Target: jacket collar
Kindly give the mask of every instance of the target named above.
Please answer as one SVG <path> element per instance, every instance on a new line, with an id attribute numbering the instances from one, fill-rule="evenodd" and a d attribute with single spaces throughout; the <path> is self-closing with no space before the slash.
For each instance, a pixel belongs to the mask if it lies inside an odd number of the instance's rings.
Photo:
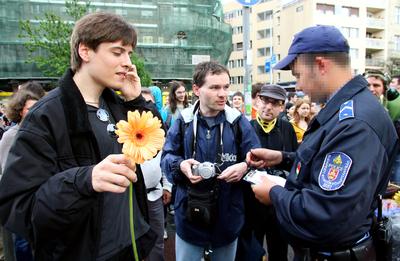
<path id="1" fill-rule="evenodd" d="M 181 113 L 181 115 L 185 123 L 189 123 L 189 122 L 193 121 L 194 116 L 199 109 L 200 105 L 200 101 L 198 99 L 194 105 L 193 107 L 185 108 Z M 234 109 L 226 105 L 225 104 L 224 113 L 225 119 L 231 124 L 242 115 L 241 114 L 237 109 Z"/>
<path id="2" fill-rule="evenodd" d="M 367 87 L 367 81 L 360 75 L 358 75 L 345 84 L 329 101 L 326 105 L 318 114 L 313 121 L 309 129 L 313 128 L 313 125 L 318 123 L 320 126 L 324 124 L 339 111 L 341 104 L 351 99 L 353 96 L 362 91 Z"/>
<path id="3" fill-rule="evenodd" d="M 83 133 L 91 131 L 91 126 L 88 117 L 87 106 L 81 93 L 73 79 L 74 72 L 70 69 L 68 69 L 59 81 L 59 86 L 61 94 L 61 102 L 64 110 L 67 123 L 68 132 L 72 134 Z M 102 94 L 103 99 L 106 101 L 110 109 L 111 113 L 115 119 L 120 119 L 122 112 L 117 109 L 118 100 L 114 94 L 110 89 L 106 88 Z"/>

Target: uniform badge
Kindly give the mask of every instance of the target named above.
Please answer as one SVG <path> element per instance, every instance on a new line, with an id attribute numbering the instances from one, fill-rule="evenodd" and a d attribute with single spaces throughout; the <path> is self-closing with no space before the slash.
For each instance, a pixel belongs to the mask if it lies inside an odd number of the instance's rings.
<path id="1" fill-rule="evenodd" d="M 337 190 L 343 186 L 349 172 L 350 168 L 352 164 L 352 160 L 349 156 L 344 153 L 340 152 L 333 152 L 326 155 L 323 165 L 318 178 L 318 182 L 320 187 L 324 190 L 328 191 L 332 191 Z"/>
<path id="2" fill-rule="evenodd" d="M 354 118 L 354 111 L 353 104 L 353 100 L 349 100 L 345 102 L 340 106 L 339 117 L 339 121 L 341 121 L 348 118 Z"/>

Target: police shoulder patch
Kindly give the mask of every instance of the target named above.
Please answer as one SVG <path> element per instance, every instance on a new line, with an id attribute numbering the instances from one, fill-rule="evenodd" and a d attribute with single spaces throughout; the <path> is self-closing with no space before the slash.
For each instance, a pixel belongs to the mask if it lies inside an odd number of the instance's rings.
<path id="1" fill-rule="evenodd" d="M 350 168 L 352 164 L 352 160 L 349 156 L 342 152 L 333 152 L 327 154 L 322 167 L 318 178 L 318 182 L 321 189 L 328 191 L 332 191 L 337 190 L 343 186 L 346 179 L 348 175 Z"/>
<path id="2" fill-rule="evenodd" d="M 339 121 L 341 121 L 348 118 L 354 118 L 354 111 L 353 104 L 353 100 L 349 100 L 341 104 L 339 114 Z"/>

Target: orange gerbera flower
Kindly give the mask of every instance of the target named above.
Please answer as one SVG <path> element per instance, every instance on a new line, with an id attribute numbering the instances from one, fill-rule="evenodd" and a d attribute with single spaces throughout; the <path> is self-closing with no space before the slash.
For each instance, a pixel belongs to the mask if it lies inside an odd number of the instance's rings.
<path id="1" fill-rule="evenodd" d="M 152 159 L 163 146 L 165 138 L 164 139 L 165 132 L 161 127 L 162 125 L 160 120 L 149 111 L 141 114 L 137 111 L 128 111 L 128 121 L 121 120 L 116 125 L 117 129 L 115 132 L 118 136 L 118 142 L 123 144 L 122 153 L 134 162 L 140 164 L 147 160 Z"/>

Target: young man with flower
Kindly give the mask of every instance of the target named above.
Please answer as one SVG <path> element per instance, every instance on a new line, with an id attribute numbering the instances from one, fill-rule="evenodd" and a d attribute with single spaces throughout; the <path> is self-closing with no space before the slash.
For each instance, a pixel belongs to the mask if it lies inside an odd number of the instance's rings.
<path id="1" fill-rule="evenodd" d="M 140 168 L 121 153 L 121 145 L 117 141 L 114 131 L 114 124 L 122 119 L 126 119 L 128 110 L 150 111 L 159 116 L 155 108 L 145 101 L 141 94 L 140 79 L 130 59 L 130 55 L 136 45 L 137 37 L 135 29 L 119 16 L 105 13 L 94 13 L 85 16 L 76 23 L 71 38 L 71 65 L 59 82 L 59 87 L 53 90 L 33 107 L 22 123 L 15 142 L 10 151 L 0 186 L 0 218 L 5 227 L 29 239 L 33 244 L 35 260 L 133 260 L 132 256 L 131 237 L 129 233 L 129 200 L 127 188 L 134 181 L 135 196 L 133 201 L 135 232 L 140 258 L 146 257 L 153 245 L 156 237 L 149 227 L 147 220 L 146 192 Z M 113 92 L 120 91 L 123 99 Z"/>
<path id="2" fill-rule="evenodd" d="M 175 202 L 176 244 L 176 261 L 191 260 L 200 261 L 203 255 L 210 255 L 212 260 L 233 261 L 236 253 L 237 239 L 244 222 L 244 211 L 242 185 L 241 179 L 247 170 L 247 165 L 244 161 L 246 152 L 252 148 L 259 147 L 259 141 L 254 131 L 246 118 L 237 110 L 226 105 L 229 85 L 229 72 L 225 67 L 215 62 L 203 62 L 196 66 L 193 78 L 193 91 L 199 98 L 198 102 L 191 108 L 184 109 L 176 123 L 169 129 L 166 142 L 163 151 L 161 165 L 169 180 L 177 185 Z M 191 212 L 191 193 L 208 187 L 211 183 L 213 187 L 205 192 L 213 195 L 215 202 L 208 202 L 213 208 L 205 206 L 201 211 L 206 214 L 200 217 Z M 201 175 L 196 175 L 191 169 L 202 166 Z M 207 179 L 204 174 L 216 171 L 217 175 Z M 216 167 L 211 169 L 209 164 L 199 165 L 206 162 L 213 163 Z"/>

